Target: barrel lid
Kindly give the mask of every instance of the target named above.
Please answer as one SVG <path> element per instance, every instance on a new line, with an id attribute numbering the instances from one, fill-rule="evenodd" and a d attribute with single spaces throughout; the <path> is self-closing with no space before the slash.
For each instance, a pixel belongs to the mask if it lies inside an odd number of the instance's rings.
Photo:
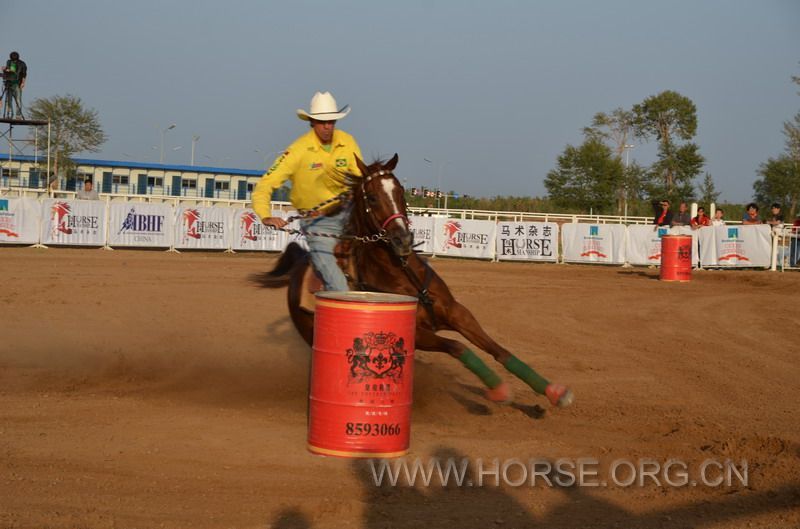
<path id="1" fill-rule="evenodd" d="M 416 303 L 418 299 L 410 296 L 396 294 L 364 291 L 321 291 L 314 294 L 318 298 L 331 300 L 368 303 Z"/>

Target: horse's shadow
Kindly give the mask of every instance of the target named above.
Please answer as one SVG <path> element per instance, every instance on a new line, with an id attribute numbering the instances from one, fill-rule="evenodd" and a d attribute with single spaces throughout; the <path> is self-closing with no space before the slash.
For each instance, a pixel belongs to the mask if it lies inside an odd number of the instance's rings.
<path id="1" fill-rule="evenodd" d="M 476 474 L 477 463 L 451 447 L 440 447 L 428 458 L 443 467 L 452 462 L 451 469 L 459 468 L 467 461 L 461 484 L 456 484 L 455 473 L 447 473 L 450 479 L 446 485 L 433 478 L 427 486 L 418 478 L 415 484 L 406 483 L 402 477 L 393 483 L 386 479 L 387 473 L 375 471 L 383 464 L 393 467 L 403 461 L 391 460 L 353 460 L 350 466 L 362 489 L 360 501 L 365 502 L 362 520 L 349 520 L 349 526 L 370 529 L 433 527 L 458 527 L 462 529 L 484 529 L 488 527 L 581 529 L 592 526 L 599 529 L 625 527 L 629 529 L 682 529 L 686 527 L 741 527 L 747 523 L 744 517 L 756 517 L 770 513 L 791 513 L 800 497 L 800 482 L 789 482 L 771 490 L 749 491 L 686 502 L 649 510 L 631 509 L 604 497 L 600 489 L 575 486 L 554 487 L 563 497 L 546 511 L 533 512 L 528 502 L 523 503 L 522 498 L 539 494 L 534 486 L 527 495 L 508 493 L 508 485 L 496 486 L 494 478 Z M 283 529 L 310 529 L 316 526 L 298 507 L 281 510 L 270 526 Z M 410 467 L 415 462 L 410 458 L 404 462 Z M 377 475 L 383 475 L 382 483 L 377 482 Z M 423 466 L 429 463 L 420 457 Z"/>

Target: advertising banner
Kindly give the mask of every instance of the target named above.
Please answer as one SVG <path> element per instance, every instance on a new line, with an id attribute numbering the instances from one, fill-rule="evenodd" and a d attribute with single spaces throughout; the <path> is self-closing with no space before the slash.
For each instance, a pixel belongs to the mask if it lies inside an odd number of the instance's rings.
<path id="1" fill-rule="evenodd" d="M 425 216 L 409 216 L 410 225 L 409 230 L 414 234 L 414 240 L 415 250 L 421 253 L 430 254 L 434 252 L 434 222 L 433 217 Z"/>
<path id="2" fill-rule="evenodd" d="M 709 265 L 724 267 L 769 267 L 771 263 L 771 227 L 767 225 L 741 225 L 737 226 L 718 226 L 714 227 L 716 262 Z"/>
<path id="3" fill-rule="evenodd" d="M 609 264 L 625 264 L 625 245 L 626 229 L 625 225 L 605 224 L 573 223 L 566 223 L 561 226 L 564 261 L 571 262 L 600 263 Z"/>
<path id="4" fill-rule="evenodd" d="M 179 206 L 176 211 L 174 248 L 189 249 L 228 249 L 230 245 L 230 237 L 232 233 L 232 209 L 223 207 L 211 207 Z"/>
<path id="5" fill-rule="evenodd" d="M 106 239 L 106 225 L 105 221 L 106 203 L 101 201 L 93 200 L 44 199 L 42 203 L 42 243 L 48 245 L 73 245 L 104 246 Z"/>
<path id="6" fill-rule="evenodd" d="M 692 264 L 697 264 L 700 258 L 698 250 L 698 232 L 686 226 L 662 227 L 651 225 L 629 225 L 627 229 L 627 238 L 625 256 L 628 263 L 634 265 L 654 265 L 659 266 L 661 262 L 661 237 L 665 235 L 692 235 Z"/>
<path id="7" fill-rule="evenodd" d="M 558 227 L 557 223 L 529 222 L 499 222 L 497 225 L 496 252 L 498 260 L 515 260 L 556 262 L 558 258 Z"/>
<path id="8" fill-rule="evenodd" d="M 282 251 L 287 244 L 287 236 L 286 232 L 276 230 L 264 225 L 256 213 L 251 209 L 236 209 L 233 216 L 234 220 L 234 225 L 233 242 L 232 246 L 234 250 Z M 272 212 L 276 216 L 283 216 L 278 212 Z"/>
<path id="9" fill-rule="evenodd" d="M 35 244 L 39 242 L 39 234 L 41 206 L 38 200 L 31 198 L 12 198 L 0 197 L 0 244 Z"/>
<path id="10" fill-rule="evenodd" d="M 444 255 L 461 257 L 482 258 L 492 259 L 494 256 L 496 225 L 495 221 L 450 219 L 439 217 L 434 217 L 434 254 L 439 255 Z"/>
<path id="11" fill-rule="evenodd" d="M 126 203 L 111 202 L 109 206 L 109 222 L 108 245 L 114 247 L 159 247 L 168 248 L 173 245 L 174 229 L 174 208 L 168 204 L 157 204 L 130 202 Z"/>

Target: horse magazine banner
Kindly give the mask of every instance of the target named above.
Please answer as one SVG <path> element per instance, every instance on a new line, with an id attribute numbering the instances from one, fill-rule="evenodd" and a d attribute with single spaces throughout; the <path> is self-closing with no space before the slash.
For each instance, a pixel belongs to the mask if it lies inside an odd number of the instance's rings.
<path id="1" fill-rule="evenodd" d="M 234 209 L 233 241 L 232 248 L 238 250 L 281 251 L 287 246 L 287 233 L 274 229 L 263 224 L 257 214 L 251 209 Z M 274 216 L 282 216 L 281 212 L 273 211 Z"/>
<path id="2" fill-rule="evenodd" d="M 41 205 L 38 200 L 31 198 L 12 198 L 0 197 L 0 244 L 35 244 L 39 242 L 39 235 L 41 211 Z"/>
<path id="3" fill-rule="evenodd" d="M 497 226 L 496 253 L 498 260 L 519 260 L 556 262 L 558 258 L 558 224 L 554 223 L 530 222 L 499 222 Z"/>
<path id="4" fill-rule="evenodd" d="M 174 209 L 170 204 L 130 203 L 111 202 L 109 206 L 109 225 L 108 246 L 169 248 L 173 245 L 174 229 Z"/>
<path id="5" fill-rule="evenodd" d="M 409 216 L 410 225 L 409 230 L 414 234 L 414 247 L 415 251 L 426 254 L 431 254 L 434 250 L 434 221 L 433 217 L 425 216 Z"/>
<path id="6" fill-rule="evenodd" d="M 622 225 L 578 223 L 566 223 L 561 226 L 564 261 L 577 262 L 615 264 L 625 264 L 625 247 L 626 227 Z"/>
<path id="7" fill-rule="evenodd" d="M 178 206 L 175 225 L 175 247 L 185 249 L 218 249 L 225 250 L 230 248 L 230 242 L 229 237 L 232 231 L 232 220 L 233 212 L 230 208 L 220 207 L 208 207 Z"/>
<path id="8" fill-rule="evenodd" d="M 447 256 L 494 259 L 495 238 L 497 223 L 492 221 L 452 219 L 436 217 L 434 223 L 434 254 Z"/>
<path id="9" fill-rule="evenodd" d="M 665 235 L 692 235 L 692 262 L 695 266 L 701 261 L 698 249 L 698 230 L 693 230 L 687 226 L 678 226 L 670 228 L 665 226 L 645 225 L 632 225 L 627 227 L 627 238 L 625 254 L 625 258 L 628 263 L 634 265 L 652 265 L 661 266 L 661 237 Z"/>
<path id="10" fill-rule="evenodd" d="M 106 241 L 106 203 L 96 200 L 46 199 L 42 202 L 43 225 L 41 239 L 43 244 L 60 245 L 71 245 L 104 246 Z"/>

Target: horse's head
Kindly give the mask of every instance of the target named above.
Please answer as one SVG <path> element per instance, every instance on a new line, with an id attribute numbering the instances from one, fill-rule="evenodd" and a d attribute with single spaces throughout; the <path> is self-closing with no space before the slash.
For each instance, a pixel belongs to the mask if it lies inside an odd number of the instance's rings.
<path id="1" fill-rule="evenodd" d="M 399 161 L 396 153 L 387 163 L 376 162 L 368 166 L 356 156 L 357 164 L 363 176 L 353 184 L 353 210 L 354 226 L 359 235 L 381 235 L 390 245 L 395 254 L 400 257 L 405 257 L 411 254 L 413 249 L 413 234 L 409 229 L 404 190 L 402 186 L 392 172 Z"/>

